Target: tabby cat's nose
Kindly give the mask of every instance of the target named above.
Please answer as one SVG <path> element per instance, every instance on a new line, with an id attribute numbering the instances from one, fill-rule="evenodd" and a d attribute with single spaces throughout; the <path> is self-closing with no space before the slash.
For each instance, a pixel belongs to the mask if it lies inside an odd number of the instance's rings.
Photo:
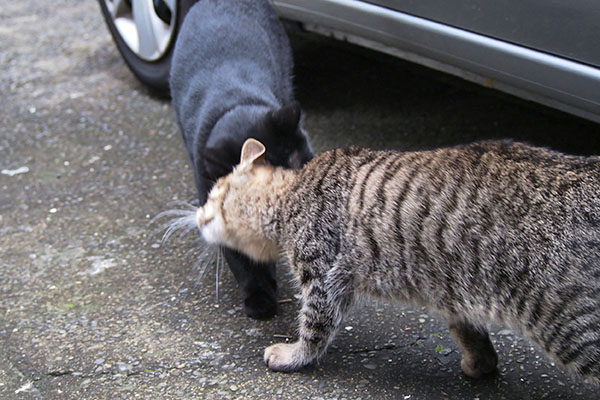
<path id="1" fill-rule="evenodd" d="M 202 227 L 205 224 L 204 219 L 204 213 L 205 215 L 204 207 L 200 207 L 197 209 L 196 218 L 198 227 Z"/>
<path id="2" fill-rule="evenodd" d="M 209 203 L 208 203 L 204 205 L 206 206 L 200 207 L 197 209 L 196 218 L 198 227 L 202 227 L 208 223 L 213 219 L 214 215 L 211 204 Z"/>

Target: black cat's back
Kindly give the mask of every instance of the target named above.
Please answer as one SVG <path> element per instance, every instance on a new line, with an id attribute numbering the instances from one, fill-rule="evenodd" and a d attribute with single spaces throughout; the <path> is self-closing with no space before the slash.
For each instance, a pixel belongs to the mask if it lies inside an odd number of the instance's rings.
<path id="1" fill-rule="evenodd" d="M 254 99 L 262 96 L 257 96 L 257 90 L 268 88 L 274 97 L 271 101 L 276 104 L 286 104 L 292 101 L 292 58 L 286 34 L 266 0 L 200 0 L 189 11 L 177 39 L 170 83 L 175 109 L 187 104 L 198 107 L 198 99 L 208 96 L 205 101 L 221 103 L 226 107 L 239 104 L 240 94 L 233 91 L 241 91 Z M 211 98 L 216 94 L 219 98 Z"/>
<path id="2" fill-rule="evenodd" d="M 239 151 L 245 139 L 252 136 L 257 137 L 267 142 L 291 142 L 285 155 L 279 154 L 277 145 L 271 146 L 271 154 L 278 154 L 286 166 L 292 151 L 300 152 L 302 164 L 313 155 L 306 134 L 302 131 L 299 111 L 295 113 L 286 112 L 286 107 L 299 107 L 294 101 L 292 80 L 293 64 L 291 51 L 286 33 L 267 0 L 201 0 L 192 7 L 186 17 L 176 42 L 170 80 L 172 100 L 188 154 L 193 164 L 201 201 L 215 179 L 229 172 L 239 159 Z M 277 120 L 293 118 L 282 127 L 277 125 Z"/>

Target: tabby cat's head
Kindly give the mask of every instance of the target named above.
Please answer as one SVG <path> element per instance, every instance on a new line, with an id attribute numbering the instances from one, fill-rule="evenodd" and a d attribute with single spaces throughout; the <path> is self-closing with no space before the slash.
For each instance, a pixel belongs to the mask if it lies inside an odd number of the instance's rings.
<path id="1" fill-rule="evenodd" d="M 279 257 L 279 251 L 275 243 L 266 237 L 263 229 L 265 214 L 269 213 L 266 191 L 271 189 L 267 186 L 274 172 L 274 168 L 265 162 L 265 146 L 257 140 L 249 139 L 244 143 L 241 153 L 241 160 L 231 173 L 219 179 L 210 192 L 204 206 L 198 208 L 196 216 L 199 229 L 206 242 L 210 244 L 222 245 L 239 251 L 260 262 L 269 262 L 276 261 Z"/>

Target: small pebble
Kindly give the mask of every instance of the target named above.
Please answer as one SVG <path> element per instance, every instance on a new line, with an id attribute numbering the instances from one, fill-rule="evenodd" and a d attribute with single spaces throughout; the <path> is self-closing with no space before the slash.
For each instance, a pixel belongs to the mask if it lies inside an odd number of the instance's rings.
<path id="1" fill-rule="evenodd" d="M 118 362 L 117 365 L 118 370 L 121 372 L 126 372 L 132 370 L 132 366 L 126 363 Z"/>
<path id="2" fill-rule="evenodd" d="M 12 170 L 4 169 L 0 172 L 4 175 L 13 176 L 29 172 L 29 168 L 26 166 Z"/>

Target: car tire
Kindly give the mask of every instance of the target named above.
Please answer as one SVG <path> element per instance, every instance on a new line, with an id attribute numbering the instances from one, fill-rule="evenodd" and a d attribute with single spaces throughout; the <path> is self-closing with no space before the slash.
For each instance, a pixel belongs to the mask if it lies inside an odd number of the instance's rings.
<path id="1" fill-rule="evenodd" d="M 169 96 L 169 78 L 171 61 L 177 34 L 189 9 L 198 0 L 98 0 L 104 18 L 113 39 L 122 57 L 130 69 L 138 79 L 155 93 L 161 96 Z M 139 39 L 144 26 L 143 23 L 159 17 L 164 23 L 159 35 L 163 46 L 156 45 L 157 40 L 153 40 L 153 44 L 158 48 L 149 50 L 147 45 L 145 50 Z M 134 10 L 137 6 L 138 15 L 147 14 L 141 20 L 135 19 Z M 164 6 L 168 8 L 166 15 Z M 137 33 L 132 35 L 132 30 Z"/>

